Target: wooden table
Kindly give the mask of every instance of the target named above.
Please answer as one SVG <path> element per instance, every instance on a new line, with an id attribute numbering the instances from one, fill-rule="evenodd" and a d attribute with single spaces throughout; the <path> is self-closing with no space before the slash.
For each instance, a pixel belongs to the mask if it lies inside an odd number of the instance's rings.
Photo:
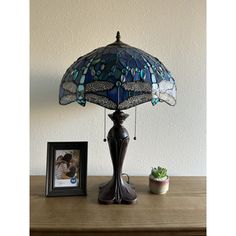
<path id="1" fill-rule="evenodd" d="M 131 177 L 130 180 L 135 186 L 138 197 L 137 203 L 132 205 L 101 205 L 97 203 L 98 189 L 99 184 L 107 181 L 110 177 L 88 177 L 88 196 L 59 197 L 44 198 L 45 184 L 45 177 L 41 176 L 31 176 L 30 216 L 30 231 L 32 236 L 47 235 L 47 236 L 96 235 L 102 236 L 123 235 L 129 236 L 133 235 L 137 236 L 142 235 L 158 235 L 162 236 L 175 235 L 181 236 L 188 235 L 206 235 L 206 177 L 170 177 L 170 191 L 165 195 L 155 195 L 148 192 L 148 177 Z"/>

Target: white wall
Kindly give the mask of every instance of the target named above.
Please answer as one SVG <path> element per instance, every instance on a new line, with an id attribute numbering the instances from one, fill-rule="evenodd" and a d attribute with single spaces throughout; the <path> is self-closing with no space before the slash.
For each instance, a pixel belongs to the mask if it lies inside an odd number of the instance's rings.
<path id="1" fill-rule="evenodd" d="M 60 81 L 66 69 L 80 56 L 98 47 L 107 45 L 115 40 L 116 30 L 120 31 L 122 41 L 145 51 L 159 58 L 172 73 L 176 80 L 177 86 L 177 105 L 173 108 L 164 103 L 154 107 L 149 103 L 138 106 L 138 115 L 137 142 L 131 139 L 124 164 L 123 171 L 131 175 L 148 175 L 152 166 L 161 165 L 167 167 L 170 175 L 206 175 L 206 169 L 206 117 L 205 66 L 206 60 L 205 49 L 205 0 L 199 0 L 80 0 L 31 0 L 30 25 L 30 61 L 30 99 L 31 117 L 30 132 L 31 138 L 30 151 L 31 175 L 45 174 L 46 166 L 46 146 L 48 141 L 76 141 L 87 140 L 89 145 L 88 160 L 88 175 L 112 175 L 112 167 L 107 143 L 103 143 L 103 108 L 90 103 L 84 108 L 75 103 L 65 106 L 58 105 L 58 94 Z M 132 138 L 134 130 L 134 108 L 126 111 L 131 115 L 124 124 Z M 111 123 L 107 117 L 108 127 L 111 127 Z"/>

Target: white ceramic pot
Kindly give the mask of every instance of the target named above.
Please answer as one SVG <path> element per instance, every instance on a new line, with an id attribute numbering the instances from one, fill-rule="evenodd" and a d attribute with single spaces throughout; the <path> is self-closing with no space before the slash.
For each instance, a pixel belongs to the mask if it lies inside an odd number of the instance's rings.
<path id="1" fill-rule="evenodd" d="M 158 194 L 165 194 L 169 189 L 169 177 L 166 179 L 162 180 L 154 178 L 151 174 L 149 177 L 149 188 L 151 193 Z"/>

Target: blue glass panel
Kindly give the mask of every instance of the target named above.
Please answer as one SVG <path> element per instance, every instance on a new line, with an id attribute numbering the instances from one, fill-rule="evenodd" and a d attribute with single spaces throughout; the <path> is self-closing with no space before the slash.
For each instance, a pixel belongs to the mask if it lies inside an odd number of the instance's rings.
<path id="1" fill-rule="evenodd" d="M 115 84 L 116 80 L 116 79 L 112 74 L 106 78 L 106 82 L 107 81 L 111 82 Z"/>
<path id="2" fill-rule="evenodd" d="M 133 58 L 128 61 L 128 66 L 132 68 L 136 68 L 137 66 L 136 62 Z"/>
<path id="3" fill-rule="evenodd" d="M 135 76 L 134 77 L 134 81 L 139 81 L 140 79 L 140 74 L 136 72 Z"/>
<path id="4" fill-rule="evenodd" d="M 98 71 L 100 70 L 101 65 L 102 64 L 98 63 L 96 64 L 95 65 L 95 70 Z"/>
<path id="5" fill-rule="evenodd" d="M 118 50 L 117 49 L 116 47 L 110 47 L 109 50 L 110 53 L 115 54 L 116 54 Z"/>
<path id="6" fill-rule="evenodd" d="M 149 84 L 153 83 L 151 81 L 151 77 L 150 73 L 148 69 L 145 70 L 146 74 L 146 80 L 144 81 L 151 83 Z"/>
<path id="7" fill-rule="evenodd" d="M 138 59 L 136 59 L 136 63 L 138 68 L 142 69 L 143 67 L 143 63 Z"/>
<path id="8" fill-rule="evenodd" d="M 123 91 L 123 101 L 127 100 L 129 97 L 129 92 L 124 90 Z"/>
<path id="9" fill-rule="evenodd" d="M 133 74 L 132 76 L 131 71 L 128 71 L 127 75 L 126 76 L 126 81 L 131 82 L 133 81 Z"/>
<path id="10" fill-rule="evenodd" d="M 118 99 L 119 103 L 121 103 L 125 100 L 124 93 L 124 89 L 121 87 L 117 88 L 119 89 L 118 95 L 119 95 Z"/>
<path id="11" fill-rule="evenodd" d="M 160 83 L 163 79 L 163 78 L 160 74 L 156 73 L 155 72 L 156 78 L 157 83 Z"/>
<path id="12" fill-rule="evenodd" d="M 119 61 L 122 66 L 125 67 L 127 66 L 127 59 L 125 58 L 119 57 Z"/>
<path id="13" fill-rule="evenodd" d="M 110 99 L 116 103 L 118 103 L 118 92 L 117 87 L 114 87 L 114 88 L 108 91 L 107 95 Z"/>
<path id="14" fill-rule="evenodd" d="M 92 76 L 90 72 L 88 72 L 85 77 L 86 84 L 92 82 L 94 78 L 94 76 Z"/>

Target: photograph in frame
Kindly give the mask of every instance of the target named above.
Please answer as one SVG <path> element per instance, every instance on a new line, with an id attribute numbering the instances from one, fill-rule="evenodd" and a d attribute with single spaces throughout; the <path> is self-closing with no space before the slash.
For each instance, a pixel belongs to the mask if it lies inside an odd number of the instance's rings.
<path id="1" fill-rule="evenodd" d="M 47 160 L 46 183 L 46 187 L 45 196 L 63 196 L 82 195 L 86 195 L 87 169 L 87 142 L 48 142 L 47 147 Z"/>
<path id="2" fill-rule="evenodd" d="M 55 167 L 54 174 L 54 188 L 57 187 L 74 187 L 79 186 L 79 168 L 80 150 L 56 150 L 55 155 L 55 160 L 54 169 Z"/>

